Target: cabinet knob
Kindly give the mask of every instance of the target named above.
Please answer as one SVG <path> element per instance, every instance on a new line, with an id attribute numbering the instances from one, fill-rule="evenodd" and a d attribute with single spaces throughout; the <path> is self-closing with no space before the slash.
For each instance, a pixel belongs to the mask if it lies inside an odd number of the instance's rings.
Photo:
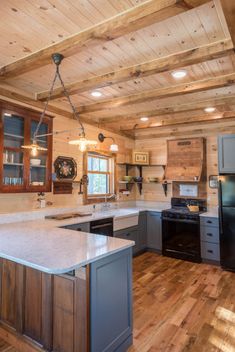
<path id="1" fill-rule="evenodd" d="M 213 252 L 213 250 L 207 250 L 207 252 L 212 254 Z"/>
<path id="2" fill-rule="evenodd" d="M 212 237 L 214 235 L 211 233 L 207 233 L 207 236 Z"/>
<path id="3" fill-rule="evenodd" d="M 210 224 L 213 222 L 211 220 L 207 220 L 207 223 Z"/>

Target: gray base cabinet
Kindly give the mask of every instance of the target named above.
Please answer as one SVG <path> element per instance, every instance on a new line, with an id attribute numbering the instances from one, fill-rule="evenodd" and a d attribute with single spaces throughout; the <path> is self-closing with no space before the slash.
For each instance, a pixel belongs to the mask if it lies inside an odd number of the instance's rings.
<path id="1" fill-rule="evenodd" d="M 235 173 L 235 159 L 234 155 L 235 147 L 235 135 L 230 134 L 232 135 L 222 135 L 218 137 L 218 159 L 219 173 L 222 174 L 231 174 Z"/>
<path id="2" fill-rule="evenodd" d="M 200 220 L 200 224 L 201 246 L 201 256 L 204 261 L 211 261 L 219 263 L 220 261 L 220 254 L 219 233 L 219 225 L 218 218 L 201 217 Z"/>
<path id="3" fill-rule="evenodd" d="M 137 227 L 132 227 L 124 229 L 119 230 L 114 232 L 114 237 L 120 238 L 133 241 L 135 242 L 135 246 L 131 248 L 133 248 L 133 254 L 137 254 L 139 250 L 139 238 L 138 227 L 136 226 Z"/>
<path id="4" fill-rule="evenodd" d="M 90 352 L 126 352 L 132 343 L 132 253 L 131 248 L 123 251 L 95 262 L 91 264 L 90 279 L 90 308 L 91 325 L 90 344 Z"/>
<path id="5" fill-rule="evenodd" d="M 162 249 L 162 230 L 161 213 L 150 211 L 147 215 L 147 246 L 149 249 L 153 249 L 159 251 L 163 250 Z"/>

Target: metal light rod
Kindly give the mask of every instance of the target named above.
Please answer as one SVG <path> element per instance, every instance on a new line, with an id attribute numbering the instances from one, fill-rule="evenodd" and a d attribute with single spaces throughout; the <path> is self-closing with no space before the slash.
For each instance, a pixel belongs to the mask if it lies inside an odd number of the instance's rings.
<path id="1" fill-rule="evenodd" d="M 69 132 L 76 130 L 82 130 L 82 128 L 81 127 L 77 127 L 79 128 L 75 128 L 66 130 L 57 131 L 45 134 L 37 135 L 36 134 L 35 139 L 40 138 L 38 137 L 42 137 L 54 135 L 59 135 L 57 134 Z"/>

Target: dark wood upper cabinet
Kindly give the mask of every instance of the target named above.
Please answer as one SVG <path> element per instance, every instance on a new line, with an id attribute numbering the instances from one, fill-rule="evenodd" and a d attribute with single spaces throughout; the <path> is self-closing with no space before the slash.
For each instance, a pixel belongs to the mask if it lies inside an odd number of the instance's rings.
<path id="1" fill-rule="evenodd" d="M 22 145 L 31 144 L 33 135 L 37 127 L 38 122 L 40 118 L 40 113 L 24 108 L 17 107 L 12 104 L 0 103 L 1 118 L 0 127 L 0 192 L 10 193 L 27 192 L 51 192 L 52 154 L 52 136 L 42 137 L 38 139 L 38 144 L 47 148 L 47 151 L 39 151 L 36 156 L 33 156 L 30 150 L 22 149 Z M 52 132 L 52 118 L 45 117 L 38 134 L 46 134 Z"/>

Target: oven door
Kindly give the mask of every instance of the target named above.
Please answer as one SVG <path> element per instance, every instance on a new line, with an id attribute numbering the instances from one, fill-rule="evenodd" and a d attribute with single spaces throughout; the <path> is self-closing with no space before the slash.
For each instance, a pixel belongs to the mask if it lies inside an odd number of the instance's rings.
<path id="1" fill-rule="evenodd" d="M 162 231 L 163 251 L 163 255 L 195 262 L 201 262 L 200 237 L 200 220 L 172 219 L 162 217 Z"/>

